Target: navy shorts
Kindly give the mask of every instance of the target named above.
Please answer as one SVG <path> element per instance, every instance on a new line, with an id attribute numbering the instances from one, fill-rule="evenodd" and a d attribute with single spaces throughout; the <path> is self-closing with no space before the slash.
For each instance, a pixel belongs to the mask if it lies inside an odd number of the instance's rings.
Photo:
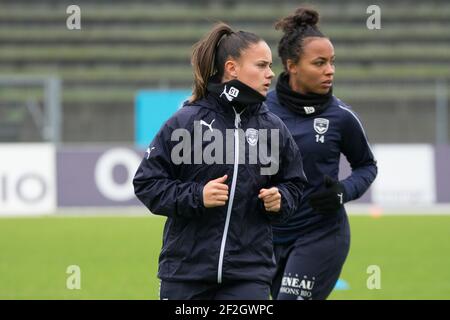
<path id="1" fill-rule="evenodd" d="M 270 287 L 269 283 L 250 281 L 233 281 L 222 284 L 196 281 L 168 281 L 162 280 L 160 284 L 160 299 L 163 300 L 269 300 L 270 296 Z"/>
<path id="2" fill-rule="evenodd" d="M 350 231 L 347 216 L 343 214 L 343 218 L 332 228 L 315 231 L 311 233 L 302 235 L 294 242 L 287 245 L 283 244 L 274 246 L 274 250 L 277 268 L 271 289 L 272 299 L 283 300 L 322 300 L 327 298 L 333 289 L 338 279 L 350 248 Z"/>

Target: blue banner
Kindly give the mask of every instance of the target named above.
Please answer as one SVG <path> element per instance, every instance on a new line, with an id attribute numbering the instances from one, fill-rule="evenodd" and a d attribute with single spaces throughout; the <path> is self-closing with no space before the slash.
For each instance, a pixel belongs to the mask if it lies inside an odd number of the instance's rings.
<path id="1" fill-rule="evenodd" d="M 149 145 L 161 127 L 182 105 L 184 101 L 188 99 L 191 94 L 191 90 L 156 90 L 152 91 L 139 91 L 135 100 L 135 142 L 137 147 L 145 148 Z"/>

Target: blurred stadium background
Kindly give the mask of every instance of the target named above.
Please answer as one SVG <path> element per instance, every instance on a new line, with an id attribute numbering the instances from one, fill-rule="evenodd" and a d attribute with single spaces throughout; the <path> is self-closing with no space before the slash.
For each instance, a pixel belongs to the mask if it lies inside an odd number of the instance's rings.
<path id="1" fill-rule="evenodd" d="M 190 50 L 192 45 L 219 19 L 237 28 L 255 32 L 267 40 L 272 48 L 276 75 L 282 70 L 276 51 L 280 33 L 273 29 L 274 20 L 292 12 L 300 1 L 238 0 L 168 0 L 130 1 L 0 0 L 0 218 L 0 299 L 158 299 L 157 262 L 164 218 L 149 215 L 133 197 L 129 182 L 143 152 L 142 138 L 149 141 L 161 122 L 177 108 L 176 103 L 164 104 L 171 97 L 184 94 L 191 86 Z M 362 119 L 380 165 L 379 177 L 373 187 L 360 201 L 348 206 L 352 231 L 352 247 L 340 281 L 330 298 L 337 299 L 450 299 L 450 162 L 448 95 L 450 83 L 450 3 L 444 0 L 424 1 L 338 1 L 322 0 L 309 3 L 321 13 L 321 27 L 334 43 L 337 56 L 334 93 L 353 107 Z M 367 7 L 373 3 L 381 8 L 381 30 L 369 30 L 366 25 Z M 71 14 L 65 11 L 72 3 L 81 7 L 81 30 L 67 30 L 66 21 Z M 66 286 L 69 265 L 79 265 L 81 270 L 81 290 L 69 290 Z M 367 287 L 370 265 L 380 266 L 381 288 L 372 290 Z M 348 171 L 343 160 L 343 174 Z"/>

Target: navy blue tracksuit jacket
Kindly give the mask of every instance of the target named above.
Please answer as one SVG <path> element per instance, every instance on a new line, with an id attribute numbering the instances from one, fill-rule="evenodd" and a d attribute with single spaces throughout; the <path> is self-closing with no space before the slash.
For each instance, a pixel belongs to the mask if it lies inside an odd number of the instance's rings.
<path id="1" fill-rule="evenodd" d="M 159 260 L 158 277 L 163 280 L 182 281 L 196 280 L 218 283 L 240 279 L 270 283 L 274 270 L 271 220 L 286 220 L 296 212 L 305 180 L 300 152 L 287 128 L 280 119 L 269 111 L 265 104 L 249 105 L 240 115 L 217 96 L 209 94 L 206 98 L 181 108 L 164 124 L 150 145 L 135 175 L 134 184 L 136 195 L 152 213 L 168 217 L 164 228 L 163 245 Z M 229 199 L 224 207 L 204 208 L 202 193 L 206 182 L 228 174 Z M 272 156 L 258 158 L 256 163 L 249 162 L 249 145 L 257 143 L 259 148 L 262 138 L 257 136 L 261 129 L 279 130 L 279 139 L 275 142 L 269 139 L 267 149 L 271 150 L 272 144 L 280 146 L 279 160 Z M 193 164 L 194 160 L 207 150 L 213 136 L 219 133 L 225 138 L 228 128 L 228 137 L 223 142 L 223 163 Z M 257 198 L 260 188 L 278 187 L 282 196 L 281 213 L 266 213 L 262 200 Z M 174 149 L 178 150 L 181 142 L 180 136 L 184 136 L 183 143 L 186 148 L 182 154 L 186 160 L 184 164 L 175 164 L 171 156 Z M 274 175 L 261 175 L 261 169 L 268 166 L 268 162 L 277 163 L 279 168 Z M 209 141 L 203 141 L 201 150 L 196 149 L 192 140 L 196 134 L 200 136 L 210 134 Z M 173 133 L 181 127 L 184 131 L 174 137 Z M 243 141 L 245 148 L 239 148 L 237 141 Z M 224 158 L 233 159 L 231 163 Z"/>
<path id="2" fill-rule="evenodd" d="M 302 116 L 281 105 L 275 90 L 268 93 L 267 104 L 271 112 L 279 116 L 290 130 L 297 144 L 302 151 L 304 171 L 308 180 L 301 202 L 296 211 L 285 223 L 274 226 L 274 242 L 279 244 L 292 242 L 299 236 L 316 231 L 335 228 L 344 219 L 345 211 L 343 206 L 337 214 L 323 215 L 313 211 L 308 203 L 309 195 L 315 192 L 320 191 L 324 183 L 324 174 L 338 180 L 340 154 L 344 153 L 352 168 L 352 174 L 341 182 L 345 188 L 346 202 L 359 198 L 369 187 L 377 175 L 377 166 L 361 123 L 355 113 L 339 99 L 333 96 L 330 105 L 319 115 Z"/>

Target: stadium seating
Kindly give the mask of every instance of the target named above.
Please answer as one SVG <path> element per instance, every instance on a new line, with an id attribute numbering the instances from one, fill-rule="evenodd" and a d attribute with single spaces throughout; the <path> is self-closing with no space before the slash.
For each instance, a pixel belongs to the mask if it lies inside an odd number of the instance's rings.
<path id="1" fill-rule="evenodd" d="M 298 5 L 298 1 L 223 1 L 213 0 L 129 1 L 125 4 L 120 1 L 76 1 L 81 8 L 81 30 L 67 30 L 66 25 L 66 8 L 70 1 L 43 0 L 38 3 L 31 0 L 4 1 L 0 13 L 0 75 L 58 75 L 63 81 L 63 142 L 133 142 L 134 95 L 140 89 L 187 88 L 191 86 L 192 74 L 189 62 L 191 47 L 215 22 L 220 20 L 230 23 L 233 27 L 253 31 L 267 40 L 273 49 L 276 74 L 283 71 L 275 50 L 280 34 L 272 28 L 276 19 L 290 13 Z M 435 139 L 435 93 L 436 81 L 443 81 L 447 90 L 450 86 L 450 5 L 446 0 L 425 2 L 417 1 L 381 2 L 381 30 L 369 30 L 366 25 L 368 1 L 345 0 L 339 2 L 323 0 L 314 4 L 321 14 L 321 28 L 334 42 L 337 55 L 335 94 L 353 106 L 363 119 L 372 142 L 420 142 L 433 143 Z M 42 88 L 0 87 L 1 140 L 36 140 L 36 131 L 23 129 L 33 125 L 27 112 L 17 112 L 18 107 L 31 99 L 39 101 L 43 99 Z"/>

